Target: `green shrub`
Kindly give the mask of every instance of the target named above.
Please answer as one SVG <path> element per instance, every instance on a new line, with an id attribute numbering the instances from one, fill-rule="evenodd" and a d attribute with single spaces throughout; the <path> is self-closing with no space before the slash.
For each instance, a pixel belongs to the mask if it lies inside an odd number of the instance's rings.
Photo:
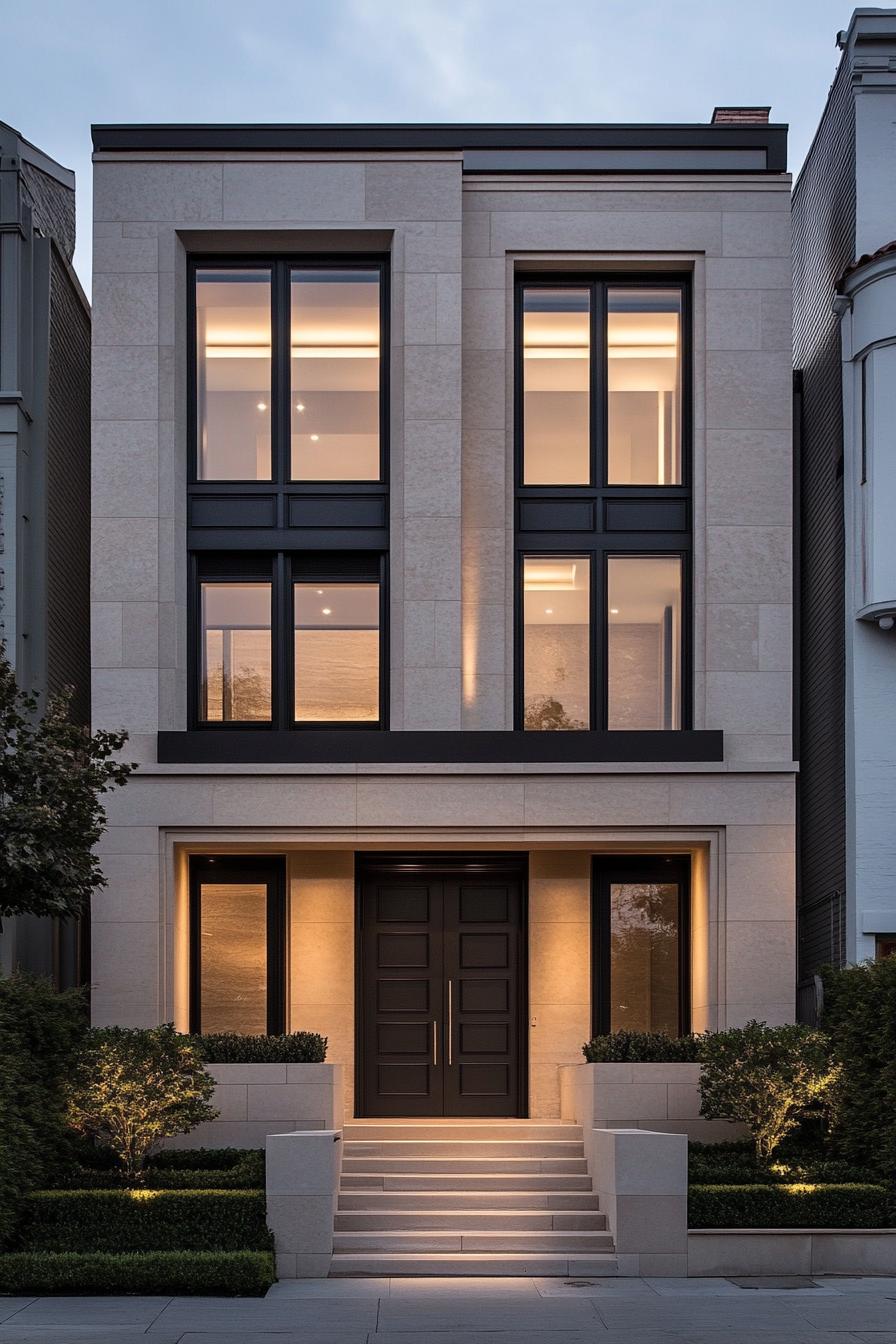
<path id="1" fill-rule="evenodd" d="M 207 1063 L 325 1063 L 328 1039 L 313 1032 L 295 1032 L 278 1035 L 241 1035 L 234 1033 L 214 1033 L 194 1037 L 200 1057 Z"/>
<path id="2" fill-rule="evenodd" d="M 696 1185 L 748 1185 L 753 1184 L 782 1185 L 798 1183 L 863 1184 L 869 1179 L 866 1169 L 814 1154 L 795 1154 L 785 1150 L 786 1145 L 782 1145 L 773 1161 L 762 1163 L 756 1156 L 753 1144 L 747 1141 L 743 1143 L 704 1144 L 694 1143 L 689 1145 L 689 1181 Z"/>
<path id="3" fill-rule="evenodd" d="M 71 1073 L 73 1057 L 87 1027 L 85 999 L 80 991 L 56 992 L 49 982 L 17 974 L 0 978 L 0 1247 L 4 1246 L 13 1232 L 23 1196 L 55 1175 L 65 1152 L 66 1082 Z"/>
<path id="4" fill-rule="evenodd" d="M 163 1190 L 192 1189 L 224 1190 L 235 1189 L 263 1189 L 265 1185 L 265 1159 L 263 1150 L 219 1149 L 162 1151 L 152 1156 L 145 1167 L 141 1184 L 142 1188 Z M 123 1181 L 121 1171 L 107 1166 L 86 1166 L 75 1163 L 69 1167 L 55 1183 L 55 1188 L 78 1189 L 121 1189 Z"/>
<path id="5" fill-rule="evenodd" d="M 594 1037 L 582 1047 L 587 1063 L 622 1062 L 676 1062 L 693 1063 L 699 1060 L 701 1036 L 693 1035 L 671 1037 L 663 1033 L 643 1033 L 621 1031 Z"/>
<path id="6" fill-rule="evenodd" d="M 148 1154 L 164 1138 L 191 1131 L 200 1122 L 213 1120 L 218 1113 L 209 1103 L 214 1091 L 214 1081 L 204 1068 L 192 1039 L 176 1032 L 170 1023 L 156 1028 L 136 1029 L 113 1027 L 91 1030 L 81 1051 L 70 1097 L 69 1120 L 75 1130 L 98 1139 L 113 1151 L 129 1183 L 140 1179 Z"/>
<path id="7" fill-rule="evenodd" d="M 264 1191 L 245 1190 L 56 1190 L 35 1192 L 26 1198 L 17 1242 L 22 1249 L 52 1251 L 93 1251 L 114 1252 L 154 1250 L 262 1250 L 271 1248 L 271 1237 L 266 1225 Z"/>
<path id="8" fill-rule="evenodd" d="M 758 1159 L 767 1159 L 788 1133 L 795 1129 L 809 1107 L 825 1100 L 830 1094 L 839 1072 L 832 1058 L 828 1039 L 820 1032 L 801 1025 L 771 1026 L 752 1020 L 743 1027 L 705 1035 L 700 1044 L 702 1116 L 709 1119 L 729 1119 L 747 1124 L 754 1141 Z"/>
<path id="9" fill-rule="evenodd" d="M 829 968 L 822 973 L 824 988 L 823 1029 L 829 1034 L 835 1059 L 840 1064 L 840 1077 L 834 1090 L 831 1139 L 836 1152 L 848 1161 L 863 1164 L 892 1181 L 896 1175 L 896 957 L 836 970 Z"/>
<path id="10" fill-rule="evenodd" d="M 893 1194 L 886 1186 L 866 1184 L 815 1185 L 809 1184 L 781 1185 L 751 1184 L 711 1185 L 691 1185 L 688 1197 L 688 1226 L 692 1228 L 874 1228 L 894 1226 Z"/>
<path id="11" fill-rule="evenodd" d="M 275 1280 L 273 1254 L 268 1251 L 208 1252 L 161 1251 L 120 1254 L 88 1253 L 54 1253 L 27 1251 L 0 1255 L 0 1294 L 32 1296 L 54 1294 L 110 1294 L 263 1296 Z"/>

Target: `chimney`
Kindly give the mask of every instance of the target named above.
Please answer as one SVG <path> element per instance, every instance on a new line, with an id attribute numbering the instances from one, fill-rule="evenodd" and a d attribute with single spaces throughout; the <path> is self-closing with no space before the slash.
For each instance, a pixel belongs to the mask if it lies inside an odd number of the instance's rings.
<path id="1" fill-rule="evenodd" d="M 711 125 L 767 125 L 769 121 L 770 107 L 751 106 L 747 107 L 720 107 L 716 106 L 711 119 Z"/>

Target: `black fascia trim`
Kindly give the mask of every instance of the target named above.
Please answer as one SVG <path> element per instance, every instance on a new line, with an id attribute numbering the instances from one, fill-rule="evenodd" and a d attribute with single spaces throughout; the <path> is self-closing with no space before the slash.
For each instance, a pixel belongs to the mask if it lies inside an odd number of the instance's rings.
<path id="1" fill-rule="evenodd" d="M 487 764 L 716 763 L 724 760 L 722 730 L 642 731 L 581 731 L 562 733 L 515 731 L 359 731 L 352 729 L 255 730 L 218 728 L 214 730 L 166 731 L 158 733 L 158 761 L 162 764 Z"/>
<path id="2" fill-rule="evenodd" d="M 102 152 L 165 151 L 389 151 L 430 150 L 462 152 L 467 149 L 583 149 L 619 148 L 638 149 L 681 148 L 705 149 L 738 148 L 766 149 L 768 172 L 786 172 L 787 125 L 715 126 L 704 124 L 470 124 L 447 123 L 441 124 L 118 124 L 92 125 L 93 148 Z"/>

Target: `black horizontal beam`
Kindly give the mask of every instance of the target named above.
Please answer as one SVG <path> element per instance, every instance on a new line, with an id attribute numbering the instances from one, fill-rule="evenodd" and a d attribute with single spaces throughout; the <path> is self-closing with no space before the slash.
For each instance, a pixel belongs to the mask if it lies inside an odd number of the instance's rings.
<path id="1" fill-rule="evenodd" d="M 349 729 L 272 730 L 261 728 L 216 728 L 158 733 L 158 762 L 165 764 L 536 764 L 667 763 L 722 762 L 724 737 L 720 730 L 665 731 L 584 731 L 558 732 L 492 731 L 425 731 L 389 732 Z"/>

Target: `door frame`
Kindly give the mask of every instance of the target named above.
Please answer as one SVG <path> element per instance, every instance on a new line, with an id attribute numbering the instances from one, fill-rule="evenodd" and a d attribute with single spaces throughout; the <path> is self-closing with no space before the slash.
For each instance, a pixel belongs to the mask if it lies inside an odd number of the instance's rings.
<path id="1" fill-rule="evenodd" d="M 364 1040 L 362 1013 L 363 980 L 361 922 L 362 883 L 373 876 L 406 872 L 455 879 L 480 875 L 504 875 L 516 877 L 520 887 L 520 925 L 517 1002 L 516 1007 L 519 1061 L 516 1115 L 508 1118 L 527 1118 L 529 1113 L 529 989 L 528 886 L 529 856 L 527 852 L 374 852 L 355 853 L 355 1001 L 354 1024 L 355 1051 L 354 1070 L 354 1118 L 364 1118 L 366 1111 L 365 1099 Z"/>
<path id="2" fill-rule="evenodd" d="M 662 882 L 662 865 L 669 865 L 679 887 L 678 966 L 678 1009 L 679 1035 L 688 1035 L 691 1030 L 691 894 L 692 856 L 687 853 L 628 853 L 619 854 L 599 853 L 593 855 L 591 879 L 591 966 L 592 1036 L 610 1033 L 611 991 L 610 921 L 609 884 L 620 877 L 633 881 Z"/>

